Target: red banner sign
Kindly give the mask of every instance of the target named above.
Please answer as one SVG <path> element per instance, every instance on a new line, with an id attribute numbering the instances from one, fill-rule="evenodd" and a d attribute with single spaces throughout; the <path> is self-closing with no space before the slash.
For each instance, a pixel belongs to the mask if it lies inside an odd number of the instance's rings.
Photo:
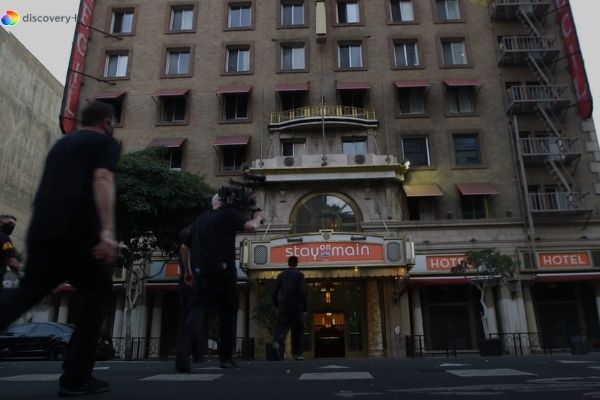
<path id="1" fill-rule="evenodd" d="M 459 264 L 463 260 L 467 257 L 464 255 L 442 255 L 440 256 L 426 256 L 426 266 L 428 271 L 447 271 Z"/>
<path id="2" fill-rule="evenodd" d="M 582 118 L 587 119 L 591 117 L 593 108 L 593 102 L 588 82 L 587 76 L 572 12 L 569 0 L 555 0 L 558 20 L 563 38 L 565 52 L 568 62 L 568 68 L 572 81 L 577 103 L 578 112 Z"/>
<path id="3" fill-rule="evenodd" d="M 590 257 L 588 252 L 543 252 L 537 254 L 538 258 L 538 264 L 540 268 L 566 268 L 591 267 Z"/>
<path id="4" fill-rule="evenodd" d="M 90 29 L 88 26 L 92 26 L 92 17 L 94 8 L 95 0 L 81 0 L 78 15 L 78 21 L 75 30 L 69 65 L 67 73 L 60 115 L 60 126 L 63 133 L 66 134 L 72 133 L 76 128 L 76 118 L 83 75 L 86 52 L 90 34 Z"/>
<path id="5" fill-rule="evenodd" d="M 290 256 L 295 256 L 299 258 L 300 267 L 302 263 L 334 262 L 375 261 L 384 261 L 384 253 L 382 244 L 347 242 L 314 242 L 310 243 L 290 244 L 271 248 L 271 253 L 270 262 L 276 264 L 278 263 L 285 264 Z"/>

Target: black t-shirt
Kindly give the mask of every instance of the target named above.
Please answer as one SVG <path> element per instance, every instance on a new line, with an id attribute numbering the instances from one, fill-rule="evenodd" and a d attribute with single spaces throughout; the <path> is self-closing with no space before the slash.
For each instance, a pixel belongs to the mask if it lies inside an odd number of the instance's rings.
<path id="1" fill-rule="evenodd" d="M 186 245 L 191 248 L 191 266 L 193 271 L 202 275 L 206 275 L 215 274 L 226 269 L 230 274 L 235 274 L 235 244 L 236 232 L 243 230 L 246 220 L 242 212 L 234 208 L 226 207 L 222 207 L 215 210 L 210 210 L 200 215 L 194 223 L 192 229 L 185 242 Z"/>
<path id="2" fill-rule="evenodd" d="M 0 274 L 5 270 L 7 260 L 10 258 L 16 257 L 16 253 L 13 245 L 9 236 L 4 233 L 0 231 Z M 0 281 L 0 288 L 2 284 Z"/>
<path id="3" fill-rule="evenodd" d="M 281 311 L 288 312 L 305 312 L 307 308 L 307 294 L 305 278 L 303 273 L 294 268 L 289 268 L 278 274 L 276 285 L 272 297 L 273 304 Z"/>
<path id="4" fill-rule="evenodd" d="M 102 168 L 114 171 L 117 164 L 120 152 L 120 148 L 116 140 L 107 135 L 93 131 L 81 130 L 63 137 L 56 142 L 49 152 L 46 161 L 43 175 L 35 199 L 32 220 L 28 234 L 28 239 L 33 240 L 55 238 L 74 238 L 84 241 L 96 241 L 100 232 L 100 222 L 93 194 L 93 178 L 95 169 Z"/>

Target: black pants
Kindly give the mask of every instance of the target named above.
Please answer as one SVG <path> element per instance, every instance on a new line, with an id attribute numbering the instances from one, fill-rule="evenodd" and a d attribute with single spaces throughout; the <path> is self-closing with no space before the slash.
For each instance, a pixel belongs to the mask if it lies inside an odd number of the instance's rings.
<path id="1" fill-rule="evenodd" d="M 304 325 L 301 312 L 280 310 L 278 313 L 277 322 L 274 331 L 273 341 L 279 343 L 282 349 L 289 329 L 291 329 L 291 336 L 292 352 L 294 356 L 302 356 L 302 338 L 304 329 Z"/>
<path id="2" fill-rule="evenodd" d="M 26 277 L 21 280 L 19 288 L 0 290 L 0 330 L 2 330 L 50 293 L 60 283 L 67 281 L 83 296 L 83 301 L 75 329 L 70 340 L 61 378 L 61 383 L 68 385 L 77 385 L 83 383 L 91 376 L 95 360 L 99 331 L 110 302 L 112 290 L 112 266 L 102 264 L 93 258 L 91 254 L 92 243 L 80 243 L 64 240 L 51 240 L 42 242 L 28 243 L 28 258 L 25 268 Z"/>
<path id="3" fill-rule="evenodd" d="M 185 324 L 183 334 L 178 342 L 177 351 L 181 357 L 189 357 L 195 338 L 201 337 L 204 330 L 209 312 L 216 312 L 219 320 L 219 342 L 218 349 L 220 361 L 227 361 L 232 359 L 235 334 L 235 327 L 234 323 L 238 305 L 238 297 L 236 287 L 236 279 L 231 273 L 225 271 L 221 274 L 194 276 L 194 292 L 190 305 L 190 309 Z"/>
<path id="4" fill-rule="evenodd" d="M 191 308 L 190 305 L 193 298 L 194 291 L 192 286 L 189 286 L 184 283 L 180 283 L 178 287 L 178 293 L 180 306 L 179 329 L 179 337 L 183 334 L 185 323 Z M 206 325 L 204 325 L 203 328 L 202 335 L 191 339 L 191 353 L 194 361 L 198 361 L 202 360 L 204 356 L 208 354 L 207 344 Z"/>

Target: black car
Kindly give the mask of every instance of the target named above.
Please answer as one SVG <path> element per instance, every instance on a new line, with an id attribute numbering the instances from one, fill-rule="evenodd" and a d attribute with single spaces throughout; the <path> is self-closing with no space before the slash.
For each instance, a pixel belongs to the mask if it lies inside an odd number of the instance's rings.
<path id="1" fill-rule="evenodd" d="M 11 326 L 5 331 L 0 334 L 0 358 L 21 358 L 30 357 L 45 358 L 51 360 L 64 360 L 66 353 L 68 344 L 74 329 L 74 326 L 53 322 L 39 322 Z M 99 339 L 96 357 L 97 360 L 108 360 L 114 357 L 115 351 L 109 338 L 102 337 Z"/>

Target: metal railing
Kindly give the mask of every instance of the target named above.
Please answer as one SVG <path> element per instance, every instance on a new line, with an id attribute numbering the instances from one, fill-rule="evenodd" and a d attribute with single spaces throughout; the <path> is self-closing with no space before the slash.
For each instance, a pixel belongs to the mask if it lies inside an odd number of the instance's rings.
<path id="1" fill-rule="evenodd" d="M 373 109 L 369 109 L 337 105 L 325 105 L 323 106 L 309 106 L 278 112 L 271 113 L 270 123 L 274 124 L 311 118 L 351 118 L 376 121 L 376 111 Z"/>
<path id="2" fill-rule="evenodd" d="M 115 359 L 128 360 L 155 360 L 165 358 L 172 356 L 161 338 L 154 337 L 150 338 L 139 337 L 131 338 L 127 341 L 125 337 L 113 337 L 112 341 L 115 352 Z M 234 358 L 249 360 L 254 358 L 255 350 L 254 337 L 237 337 L 235 343 L 233 353 Z M 218 338 L 211 337 L 207 339 L 204 357 L 209 358 L 218 358 Z"/>
<path id="3" fill-rule="evenodd" d="M 567 85 L 525 85 L 521 86 L 511 86 L 508 91 L 509 101 L 512 102 L 529 102 L 552 101 L 570 101 L 568 89 Z"/>
<path id="4" fill-rule="evenodd" d="M 577 148 L 576 144 L 579 140 L 571 138 L 545 137 L 543 138 L 521 138 L 520 142 L 523 156 L 556 156 L 561 157 L 570 154 L 580 154 L 582 151 Z"/>
<path id="5" fill-rule="evenodd" d="M 529 193 L 529 198 L 531 210 L 534 212 L 545 211 L 569 211 L 582 209 L 577 200 L 585 195 L 579 192 L 575 192 L 557 191 L 558 192 L 544 193 Z"/>
<path id="6" fill-rule="evenodd" d="M 441 355 L 457 357 L 457 339 L 460 338 L 456 335 L 409 335 L 405 337 L 405 344 L 407 357 L 413 358 L 417 357 L 422 358 L 425 356 L 437 356 Z"/>
<path id="7" fill-rule="evenodd" d="M 560 46 L 557 37 L 553 36 L 542 36 L 538 37 L 534 36 L 513 36 L 509 37 L 503 37 L 500 46 L 501 53 L 520 52 L 544 52 L 553 51 L 560 52 Z"/>

